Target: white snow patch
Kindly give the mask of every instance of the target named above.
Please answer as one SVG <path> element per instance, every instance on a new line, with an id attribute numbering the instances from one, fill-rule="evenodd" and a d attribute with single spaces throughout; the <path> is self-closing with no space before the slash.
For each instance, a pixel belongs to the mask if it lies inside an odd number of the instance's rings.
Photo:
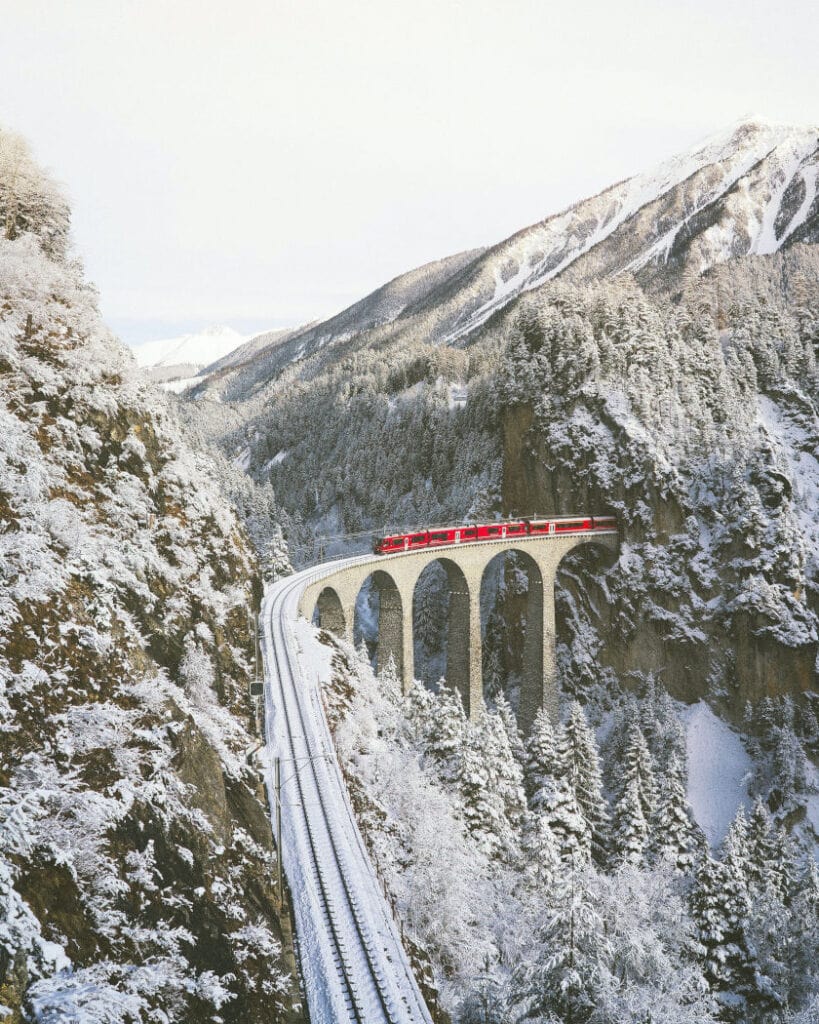
<path id="1" fill-rule="evenodd" d="M 450 410 L 461 409 L 466 406 L 468 398 L 468 392 L 466 386 L 461 384 L 449 384 L 448 406 Z"/>
<path id="2" fill-rule="evenodd" d="M 181 378 L 163 382 L 159 385 L 162 389 L 177 394 L 181 393 L 188 388 L 200 383 L 205 379 L 201 376 L 193 376 L 195 377 Z"/>
<path id="3" fill-rule="evenodd" d="M 819 460 L 812 450 L 812 435 L 785 413 L 781 406 L 765 395 L 760 395 L 758 401 L 759 422 L 769 438 L 778 448 L 793 486 L 793 499 L 796 513 L 809 548 L 808 558 L 819 563 L 819 519 L 816 512 L 819 507 Z"/>
<path id="4" fill-rule="evenodd" d="M 806 816 L 813 829 L 816 836 L 819 836 L 819 794 L 811 794 L 806 801 Z"/>
<path id="5" fill-rule="evenodd" d="M 285 449 L 278 452 L 269 460 L 265 464 L 263 468 L 266 471 L 272 468 L 273 466 L 281 464 L 288 456 L 289 452 Z"/>
<path id="6" fill-rule="evenodd" d="M 239 467 L 242 471 L 246 472 L 249 468 L 251 460 L 251 451 L 250 447 L 245 447 L 233 460 L 234 464 Z"/>
<path id="7" fill-rule="evenodd" d="M 688 761 L 688 787 L 687 796 L 697 821 L 713 847 L 722 840 L 741 803 L 750 809 L 751 803 L 747 788 L 752 770 L 752 762 L 738 734 L 703 702 L 699 702 L 684 710 L 682 716 L 686 729 L 686 745 Z"/>

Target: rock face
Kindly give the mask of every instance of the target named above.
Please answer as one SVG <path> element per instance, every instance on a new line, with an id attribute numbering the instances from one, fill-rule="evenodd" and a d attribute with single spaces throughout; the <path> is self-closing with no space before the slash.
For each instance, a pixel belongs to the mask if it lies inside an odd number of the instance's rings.
<path id="1" fill-rule="evenodd" d="M 815 497 L 819 483 L 819 428 L 814 347 L 816 312 L 810 304 L 795 310 L 781 301 L 768 306 L 762 323 L 739 306 L 721 313 L 703 304 L 697 315 L 659 300 L 649 301 L 632 283 L 588 288 L 557 286 L 519 310 L 501 394 L 504 449 L 503 494 L 507 513 L 567 514 L 580 509 L 618 514 L 623 534 L 623 553 L 614 567 L 585 555 L 582 567 L 567 560 L 560 580 L 558 608 L 562 610 L 562 663 L 565 685 L 579 693 L 601 673 L 627 682 L 657 675 L 674 696 L 693 701 L 707 693 L 721 697 L 729 712 L 740 717 L 746 701 L 806 690 L 816 686 L 818 555 Z M 800 260 L 814 257 L 796 252 L 785 260 L 798 277 Z M 721 282 L 739 296 L 744 282 Z"/>
<path id="2" fill-rule="evenodd" d="M 249 612 L 259 596 L 254 564 L 241 528 L 219 489 L 211 463 L 181 442 L 179 426 L 164 399 L 139 380 L 131 359 L 101 323 L 94 295 L 57 231 L 61 206 L 45 180 L 37 197 L 37 169 L 26 155 L 29 186 L 0 245 L 0 951 L 0 1002 L 7 1019 L 53 1021 L 97 1019 L 224 1021 L 284 1020 L 298 1000 L 288 963 L 273 880 L 275 863 L 268 820 L 243 754 L 251 743 L 246 692 L 254 652 Z M 13 196 L 8 180 L 0 179 L 0 222 Z M 0 152 L 10 140 L 0 132 Z"/>

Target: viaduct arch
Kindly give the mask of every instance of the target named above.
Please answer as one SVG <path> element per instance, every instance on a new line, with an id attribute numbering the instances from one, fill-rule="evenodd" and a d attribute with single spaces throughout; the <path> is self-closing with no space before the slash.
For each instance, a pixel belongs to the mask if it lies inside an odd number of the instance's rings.
<path id="1" fill-rule="evenodd" d="M 447 574 L 450 595 L 447 664 L 448 683 L 460 691 L 468 716 L 477 718 L 483 703 L 480 603 L 481 581 L 490 562 L 502 552 L 522 552 L 531 564 L 519 721 L 525 732 L 530 726 L 538 709 L 545 706 L 556 720 L 558 709 L 555 652 L 555 615 L 554 584 L 560 562 L 573 548 L 592 543 L 616 552 L 619 546 L 617 531 L 598 531 L 560 536 L 523 537 L 378 556 L 330 572 L 305 588 L 299 602 L 299 613 L 310 620 L 316 608 L 320 625 L 337 635 L 352 640 L 355 605 L 360 589 L 371 575 L 380 595 L 379 632 L 376 660 L 377 670 L 381 670 L 392 656 L 405 692 L 412 686 L 414 675 L 413 636 L 413 599 L 416 583 L 425 569 L 433 562 L 440 562 Z"/>

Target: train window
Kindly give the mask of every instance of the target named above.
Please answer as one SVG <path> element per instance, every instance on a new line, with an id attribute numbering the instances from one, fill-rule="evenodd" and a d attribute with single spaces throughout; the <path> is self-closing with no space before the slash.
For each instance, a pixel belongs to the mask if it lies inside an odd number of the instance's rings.
<path id="1" fill-rule="evenodd" d="M 513 524 L 508 526 L 508 533 L 512 534 L 513 533 L 517 534 L 523 532 L 523 526 L 519 524 Z"/>
<path id="2" fill-rule="evenodd" d="M 477 536 L 477 531 L 475 527 L 467 529 L 462 530 L 462 538 L 467 539 L 473 539 Z"/>
<path id="3" fill-rule="evenodd" d="M 438 542 L 445 542 L 447 539 L 447 533 L 435 533 L 430 535 L 430 540 Z"/>
<path id="4" fill-rule="evenodd" d="M 489 535 L 499 535 L 500 531 L 499 527 L 490 526 L 487 531 Z"/>
<path id="5" fill-rule="evenodd" d="M 425 542 L 427 538 L 426 534 L 420 534 L 412 535 L 411 540 L 412 543 L 420 543 Z"/>

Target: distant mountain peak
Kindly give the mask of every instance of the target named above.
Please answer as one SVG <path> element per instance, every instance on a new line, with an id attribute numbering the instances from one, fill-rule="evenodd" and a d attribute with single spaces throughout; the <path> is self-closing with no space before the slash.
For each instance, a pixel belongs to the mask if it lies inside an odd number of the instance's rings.
<path id="1" fill-rule="evenodd" d="M 167 339 L 160 339 L 137 346 L 133 346 L 132 350 L 139 366 L 144 368 L 153 367 L 167 367 L 183 365 L 202 368 L 223 357 L 248 340 L 248 335 L 241 334 L 229 326 L 215 324 L 198 331 Z"/>

